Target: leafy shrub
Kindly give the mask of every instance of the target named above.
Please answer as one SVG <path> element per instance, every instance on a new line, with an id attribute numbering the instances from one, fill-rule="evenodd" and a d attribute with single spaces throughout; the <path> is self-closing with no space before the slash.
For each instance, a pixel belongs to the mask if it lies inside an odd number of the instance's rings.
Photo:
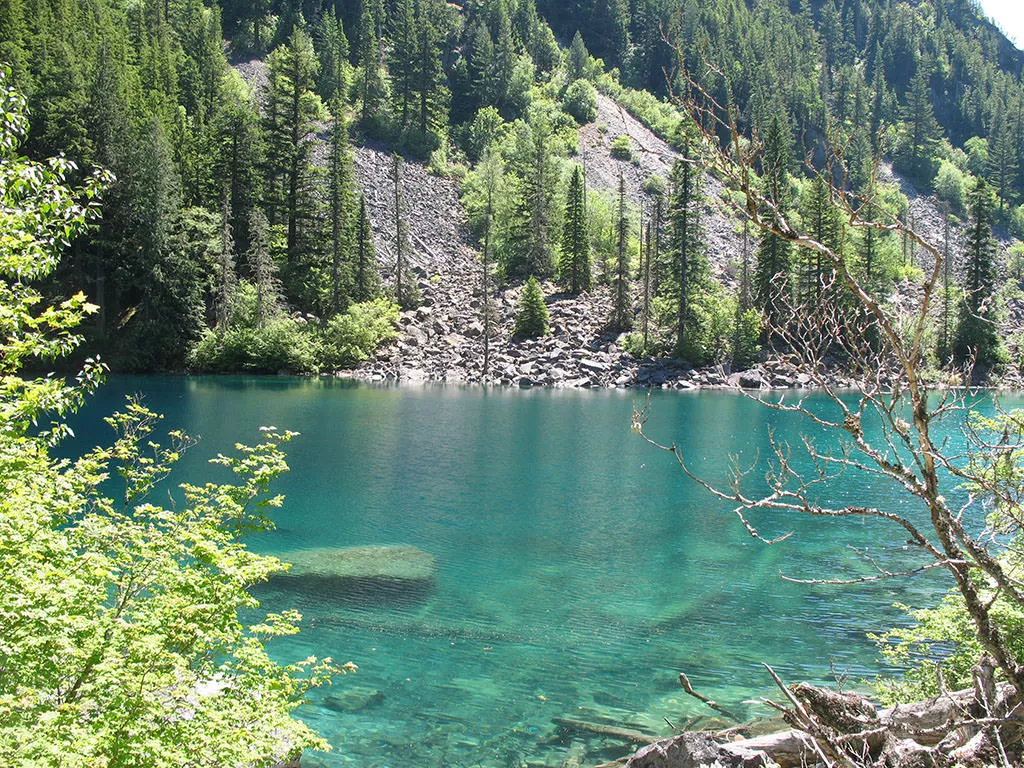
<path id="1" fill-rule="evenodd" d="M 947 160 L 942 160 L 934 184 L 935 191 L 938 197 L 948 203 L 954 211 L 962 211 L 964 203 L 964 174 L 951 162 Z"/>
<path id="2" fill-rule="evenodd" d="M 578 79 L 569 85 L 563 98 L 562 105 L 564 111 L 570 115 L 580 124 L 588 123 L 594 120 L 597 114 L 597 96 L 595 88 L 588 80 Z"/>
<path id="3" fill-rule="evenodd" d="M 1011 233 L 1017 238 L 1024 239 L 1024 204 L 1014 209 L 1011 215 L 1010 228 Z"/>
<path id="4" fill-rule="evenodd" d="M 630 160 L 632 157 L 632 146 L 630 137 L 624 134 L 616 137 L 612 142 L 610 152 L 613 158 L 624 160 Z"/>
<path id="5" fill-rule="evenodd" d="M 666 181 L 663 177 L 656 174 L 651 174 L 645 181 L 643 185 L 644 192 L 653 197 L 664 195 L 667 187 Z"/>
<path id="6" fill-rule="evenodd" d="M 51 359 L 74 350 L 82 340 L 76 330 L 86 314 L 97 309 L 81 293 L 50 307 L 24 278 L 45 279 L 56 269 L 63 243 L 84 234 L 108 175 L 99 173 L 77 190 L 67 186 L 66 176 L 74 167 L 62 158 L 36 164 L 15 155 L 28 127 L 23 100 L 7 85 L 10 72 L 0 69 L 0 146 L 3 150 L 0 197 L 4 226 L 0 242 L 0 311 L 6 326 L 0 349 L 4 390 L 0 420 L 0 608 L 4 617 L 0 647 L 3 693 L 0 697 L 0 750 L 9 766 L 96 766 L 267 765 L 291 751 L 327 747 L 307 726 L 290 716 L 310 687 L 325 683 L 340 669 L 313 659 L 282 666 L 267 655 L 263 640 L 296 632 L 297 612 L 261 615 L 249 588 L 282 569 L 278 560 L 255 554 L 245 546 L 245 532 L 271 528 L 268 514 L 282 499 L 269 493 L 269 482 L 288 468 L 282 447 L 294 434 L 264 427 L 260 443 L 213 461 L 235 475 L 233 484 L 182 485 L 173 505 L 162 507 L 155 491 L 193 440 L 176 430 L 165 448 L 151 440 L 159 417 L 135 401 L 106 420 L 116 433 L 112 444 L 68 461 L 51 454 L 51 448 L 69 429 L 61 422 L 41 433 L 37 424 L 68 416 L 99 382 L 103 368 L 90 359 L 73 384 L 60 377 L 22 378 L 19 367 L 27 358 Z"/>
<path id="7" fill-rule="evenodd" d="M 531 275 L 524 286 L 523 292 L 519 302 L 515 323 L 514 336 L 520 338 L 533 338 L 545 335 L 549 329 L 548 321 L 549 317 L 543 293 L 537 279 Z"/>
<path id="8" fill-rule="evenodd" d="M 397 337 L 398 306 L 384 299 L 351 305 L 346 312 L 333 317 L 325 326 L 322 341 L 322 363 L 324 368 L 330 370 L 355 366 L 364 361 L 382 344 Z"/>
<path id="9" fill-rule="evenodd" d="M 318 371 L 319 350 L 306 325 L 293 318 L 282 315 L 269 320 L 263 327 L 249 326 L 232 327 L 224 331 L 212 329 L 206 331 L 192 352 L 190 359 L 190 368 L 197 371 L 226 373 L 231 372 L 275 373 L 281 371 L 300 373 Z"/>
<path id="10" fill-rule="evenodd" d="M 487 147 L 493 143 L 501 140 L 509 132 L 509 125 L 505 122 L 496 108 L 492 106 L 485 106 L 478 110 L 470 124 L 465 128 L 464 139 L 465 150 L 469 159 L 474 162 L 478 161 Z"/>
<path id="11" fill-rule="evenodd" d="M 1024 242 L 1015 242 L 1009 248 L 1007 254 L 1007 272 L 1009 277 L 1018 282 L 1024 281 Z"/>

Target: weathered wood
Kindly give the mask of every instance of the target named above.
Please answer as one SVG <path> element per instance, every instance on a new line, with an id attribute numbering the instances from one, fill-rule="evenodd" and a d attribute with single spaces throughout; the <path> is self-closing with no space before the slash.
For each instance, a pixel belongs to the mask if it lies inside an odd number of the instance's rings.
<path id="1" fill-rule="evenodd" d="M 659 739 L 636 730 L 622 727 L 567 718 L 552 718 L 552 722 L 560 726 L 574 730 L 606 736 L 633 743 L 645 745 L 653 743 Z"/>
<path id="2" fill-rule="evenodd" d="M 702 702 L 709 707 L 725 715 L 734 721 L 738 722 L 739 718 L 707 697 L 695 691 L 685 673 L 679 672 L 679 680 L 681 685 L 686 693 Z"/>
<path id="3" fill-rule="evenodd" d="M 782 732 L 729 742 L 721 746 L 720 750 L 738 757 L 747 752 L 762 752 L 782 768 L 795 768 L 813 763 L 814 750 L 811 744 L 811 737 L 806 733 L 793 729 Z"/>
<path id="4" fill-rule="evenodd" d="M 911 738 L 926 746 L 934 746 L 944 739 L 950 731 L 959 727 L 958 723 L 982 714 L 977 705 L 976 690 L 972 688 L 943 693 L 936 697 L 924 701 L 898 705 L 878 712 L 878 719 L 898 738 Z M 1012 703 L 1015 695 L 1011 684 L 1003 682 L 996 685 L 996 696 L 999 701 Z"/>

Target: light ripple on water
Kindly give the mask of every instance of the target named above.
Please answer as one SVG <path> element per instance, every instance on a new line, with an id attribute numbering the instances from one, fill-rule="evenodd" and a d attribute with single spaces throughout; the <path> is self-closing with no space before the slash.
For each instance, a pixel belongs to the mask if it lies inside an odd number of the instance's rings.
<path id="1" fill-rule="evenodd" d="M 865 635 L 901 620 L 891 603 L 933 600 L 938 584 L 933 578 L 843 587 L 783 583 L 778 571 L 802 577 L 835 573 L 840 563 L 851 564 L 847 543 L 878 550 L 886 530 L 871 523 L 824 523 L 786 515 L 760 519 L 769 535 L 793 529 L 795 537 L 772 548 L 750 541 L 731 513 L 682 477 L 670 457 L 647 446 L 629 431 L 631 408 L 644 402 L 641 394 L 436 388 L 376 388 L 302 379 L 114 378 L 75 426 L 83 443 L 108 439 L 94 424 L 128 392 L 143 391 L 169 427 L 202 434 L 204 441 L 180 469 L 190 478 L 210 476 L 200 457 L 228 451 L 235 441 L 256 440 L 256 427 L 267 423 L 303 433 L 289 448 L 292 471 L 278 486 L 288 497 L 275 533 L 255 538 L 254 547 L 272 553 L 314 547 L 397 543 L 414 545 L 437 558 L 433 589 L 398 601 L 336 599 L 303 585 L 272 583 L 259 591 L 265 610 L 296 606 L 306 615 L 300 636 L 275 640 L 271 651 L 285 661 L 317 654 L 357 662 L 360 671 L 314 693 L 299 714 L 328 737 L 335 750 L 303 761 L 309 766 L 558 766 L 571 749 L 586 751 L 586 764 L 612 759 L 628 751 L 621 743 L 564 732 L 550 722 L 555 716 L 613 722 L 660 735 L 670 732 L 663 718 L 678 722 L 709 712 L 683 694 L 676 677 L 684 669 L 699 690 L 745 716 L 760 712 L 748 702 L 771 691 L 759 663 L 768 661 L 786 678 L 825 681 L 833 667 L 859 680 L 878 673 L 877 653 Z M 721 480 L 729 451 L 764 449 L 769 425 L 782 437 L 797 438 L 799 423 L 730 394 L 655 394 L 650 428 L 660 440 L 679 442 L 701 472 Z M 886 488 L 851 478 L 836 493 L 887 504 Z"/>

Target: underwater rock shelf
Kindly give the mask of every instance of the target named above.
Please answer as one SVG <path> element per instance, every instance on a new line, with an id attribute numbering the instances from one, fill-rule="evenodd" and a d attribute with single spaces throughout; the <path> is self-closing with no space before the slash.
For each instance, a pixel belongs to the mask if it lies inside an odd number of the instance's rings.
<path id="1" fill-rule="evenodd" d="M 352 547 L 326 547 L 298 550 L 280 555 L 282 561 L 291 563 L 289 570 L 274 577 L 274 582 L 281 586 L 309 590 L 343 599 L 365 600 L 369 599 L 396 600 L 422 599 L 432 589 L 435 573 L 435 558 L 428 553 L 410 545 L 371 545 Z"/>

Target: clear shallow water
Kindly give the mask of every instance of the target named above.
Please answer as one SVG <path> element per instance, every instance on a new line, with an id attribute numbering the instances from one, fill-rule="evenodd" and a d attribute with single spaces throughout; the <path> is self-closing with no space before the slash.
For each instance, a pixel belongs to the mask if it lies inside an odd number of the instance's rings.
<path id="1" fill-rule="evenodd" d="M 431 591 L 404 601 L 340 601 L 315 590 L 276 584 L 260 593 L 267 611 L 298 606 L 305 616 L 302 635 L 275 641 L 272 651 L 285 661 L 313 654 L 358 663 L 360 672 L 314 694 L 301 715 L 330 739 L 334 752 L 305 757 L 303 765 L 408 768 L 427 766 L 556 766 L 584 750 L 584 766 L 625 754 L 621 743 L 564 732 L 550 722 L 555 717 L 611 722 L 665 736 L 671 732 L 663 718 L 678 722 L 710 712 L 681 692 L 676 676 L 685 670 L 698 690 L 746 717 L 764 712 L 748 700 L 772 692 L 760 663 L 769 663 L 787 680 L 827 681 L 834 670 L 862 680 L 882 671 L 867 632 L 883 630 L 901 619 L 891 603 L 927 604 L 944 585 L 931 577 L 843 587 L 787 584 L 778 575 L 829 576 L 852 559 L 847 544 L 878 552 L 882 541 L 901 540 L 880 526 L 854 521 L 821 521 L 774 513 L 759 519 L 767 536 L 795 530 L 793 538 L 771 547 L 752 540 L 725 506 L 684 477 L 670 455 L 654 449 L 629 431 L 632 408 L 644 402 L 642 393 L 430 387 L 374 388 L 326 379 L 126 377 L 111 379 L 75 422 L 80 441 L 92 444 L 110 439 L 97 419 L 119 406 L 126 394 L 144 392 L 148 406 L 166 415 L 164 425 L 202 436 L 202 442 L 183 462 L 176 480 L 217 476 L 204 460 L 238 442 L 257 442 L 257 426 L 270 424 L 303 433 L 289 448 L 291 471 L 277 486 L 288 497 L 275 532 L 254 538 L 255 549 L 287 558 L 287 552 L 316 547 L 379 544 L 411 544 L 437 557 L 437 571 Z M 795 443 L 804 424 L 730 393 L 655 393 L 649 434 L 684 446 L 694 465 L 712 479 L 724 478 L 727 453 L 766 451 L 768 429 Z M 890 506 L 894 494 L 871 479 L 848 477 L 832 492 Z"/>

